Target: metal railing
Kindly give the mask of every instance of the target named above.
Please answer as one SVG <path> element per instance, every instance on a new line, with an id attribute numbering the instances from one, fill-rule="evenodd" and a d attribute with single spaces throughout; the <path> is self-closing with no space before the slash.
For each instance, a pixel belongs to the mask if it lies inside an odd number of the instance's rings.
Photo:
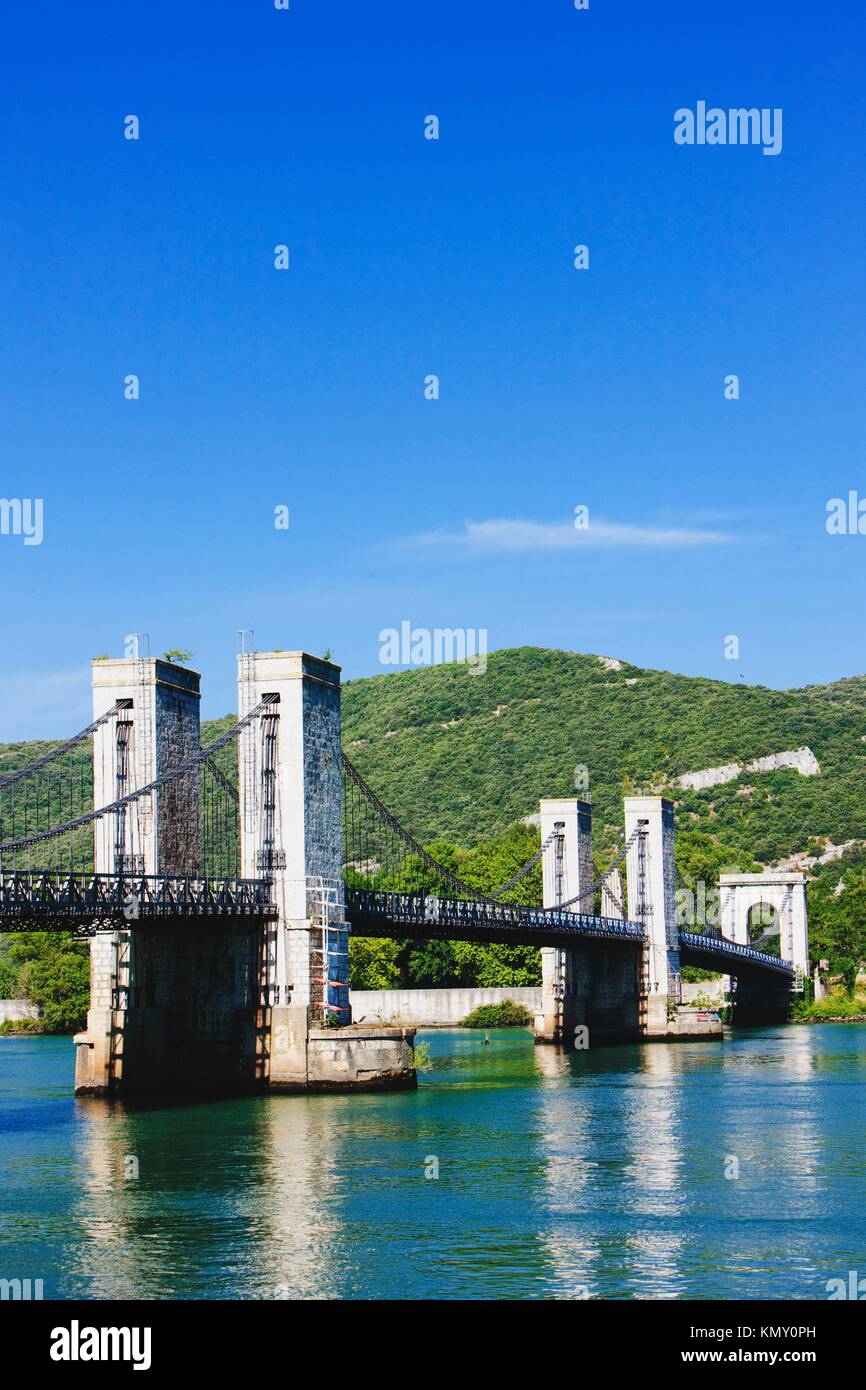
<path id="1" fill-rule="evenodd" d="M 680 930 L 679 935 L 680 945 L 709 954 L 720 954 L 775 970 L 794 978 L 795 971 L 793 966 L 779 957 L 770 955 L 732 941 L 720 935 L 686 933 Z"/>
<path id="2" fill-rule="evenodd" d="M 81 873 L 43 871 L 0 873 L 0 931 L 85 929 L 87 935 L 100 931 L 114 931 L 141 921 L 169 918 L 244 917 L 271 917 L 276 915 L 270 879 L 231 879 L 164 874 L 148 875 Z"/>
<path id="3" fill-rule="evenodd" d="M 423 927 L 430 935 L 437 929 L 454 929 L 457 936 L 464 929 L 474 933 L 489 930 L 516 935 L 536 935 L 540 938 L 596 938 L 637 943 L 643 939 L 643 931 L 639 923 L 597 917 L 561 909 L 546 909 L 496 903 L 488 900 L 445 898 L 422 893 L 405 894 L 347 887 L 345 891 L 347 915 L 351 923 L 357 917 L 381 919 L 383 926 L 389 922 L 399 926 Z"/>

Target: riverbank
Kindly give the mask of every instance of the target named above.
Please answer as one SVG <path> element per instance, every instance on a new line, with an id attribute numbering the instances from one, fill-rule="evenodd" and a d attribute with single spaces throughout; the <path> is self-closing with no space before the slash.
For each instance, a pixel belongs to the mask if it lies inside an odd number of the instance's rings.
<path id="1" fill-rule="evenodd" d="M 866 1022 L 866 996 L 857 992 L 853 995 L 839 994 L 826 995 L 823 999 L 795 1004 L 791 1022 L 801 1023 Z"/>
<path id="2" fill-rule="evenodd" d="M 46 1029 L 38 1018 L 28 1016 L 20 1019 L 8 1019 L 0 1023 L 0 1037 L 7 1036 L 18 1036 L 51 1035 L 51 1030 Z M 72 1032 L 68 1036 L 73 1036 Z"/>
<path id="3" fill-rule="evenodd" d="M 857 1013 L 853 1014 L 819 1014 L 793 1017 L 790 1023 L 797 1024 L 840 1023 L 866 1023 L 866 1013 Z"/>
<path id="4" fill-rule="evenodd" d="M 38 1010 L 32 1002 L 25 998 L 0 998 L 0 1033 L 14 1031 L 31 1032 L 36 1030 L 30 1025 L 39 1023 Z"/>

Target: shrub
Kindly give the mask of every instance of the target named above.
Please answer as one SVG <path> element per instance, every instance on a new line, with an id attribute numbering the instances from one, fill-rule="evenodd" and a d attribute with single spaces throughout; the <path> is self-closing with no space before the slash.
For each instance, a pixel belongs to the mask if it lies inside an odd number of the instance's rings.
<path id="1" fill-rule="evenodd" d="M 480 1006 L 468 1015 L 463 1021 L 462 1026 L 469 1028 L 484 1029 L 508 1027 L 524 1027 L 532 1024 L 532 1018 L 527 1009 L 522 1005 L 507 999 L 498 1004 Z"/>
<path id="2" fill-rule="evenodd" d="M 825 996 L 822 1000 L 796 1001 L 792 1011 L 792 1017 L 797 1021 L 818 1022 L 849 1018 L 861 1018 L 866 1015 L 866 996 L 844 993 L 837 993 Z"/>
<path id="3" fill-rule="evenodd" d="M 429 1050 L 429 1045 L 423 1041 L 415 1044 L 414 1051 L 414 1061 L 416 1072 L 427 1072 L 432 1070 L 432 1062 Z"/>

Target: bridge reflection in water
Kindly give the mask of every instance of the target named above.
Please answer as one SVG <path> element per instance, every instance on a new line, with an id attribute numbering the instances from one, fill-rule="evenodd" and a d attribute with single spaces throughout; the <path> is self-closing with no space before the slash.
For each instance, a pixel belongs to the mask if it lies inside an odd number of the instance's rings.
<path id="1" fill-rule="evenodd" d="M 699 1042 L 679 1049 L 636 1044 L 575 1054 L 535 1047 L 525 1030 L 496 1031 L 488 1048 L 471 1032 L 428 1033 L 433 1068 L 420 1078 L 421 1096 L 368 1096 L 362 1105 L 339 1095 L 287 1101 L 256 1097 L 197 1106 L 87 1106 L 68 1096 L 69 1043 L 62 1039 L 12 1039 L 7 1068 L 17 1121 L 3 1136 L 10 1182 L 0 1236 L 7 1267 L 45 1270 L 46 1297 L 331 1298 L 823 1298 L 825 1279 L 848 1268 L 850 1251 L 866 1245 L 866 1190 L 854 1133 L 866 1132 L 866 1096 L 857 1081 L 866 1065 L 866 1028 L 832 1025 L 742 1032 L 722 1046 Z M 739 1176 L 725 1177 L 728 1157 L 738 1156 Z M 431 1155 L 438 1160 L 438 1178 L 425 1178 Z"/>

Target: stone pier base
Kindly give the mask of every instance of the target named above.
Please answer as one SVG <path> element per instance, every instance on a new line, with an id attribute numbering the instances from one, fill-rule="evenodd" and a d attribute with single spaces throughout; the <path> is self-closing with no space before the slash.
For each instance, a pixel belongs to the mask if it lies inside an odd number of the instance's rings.
<path id="1" fill-rule="evenodd" d="M 639 953 L 634 947 L 611 942 L 585 942 L 564 952 L 567 958 L 565 971 L 543 970 L 543 1007 L 535 1021 L 535 1037 L 537 1043 L 551 1043 L 570 1048 L 575 1047 L 575 1032 L 578 1027 L 587 1027 L 589 1047 L 599 1042 L 635 1040 L 640 1034 Z M 561 999 L 554 997 L 553 990 L 564 977 L 565 991 Z"/>
<path id="2" fill-rule="evenodd" d="M 415 1028 L 375 1025 L 356 1025 L 333 1029 L 308 1025 L 306 1008 L 284 1006 L 272 1009 L 268 1090 L 286 1092 L 311 1091 L 413 1089 L 417 1084 L 414 1057 Z"/>
<path id="3" fill-rule="evenodd" d="M 126 953 L 117 938 L 95 938 L 91 948 L 91 1003 L 85 1032 L 76 1036 L 76 1095 L 143 1092 L 159 1094 L 225 1094 L 255 1089 L 264 1078 L 261 1011 L 257 1008 L 263 927 L 257 922 L 177 919 L 168 924 L 153 923 L 130 930 Z"/>
<path id="4" fill-rule="evenodd" d="M 665 1032 L 648 1035 L 647 1041 L 689 1041 L 719 1039 L 723 1038 L 723 1026 L 719 1013 L 712 1009 L 698 1009 L 690 1007 L 682 1007 L 668 1020 Z"/>
<path id="5" fill-rule="evenodd" d="M 155 1005 L 131 1008 L 113 1015 L 108 1009 L 89 1010 L 87 1030 L 76 1036 L 75 1093 L 80 1096 L 103 1096 L 111 1094 L 186 1095 L 229 1095 L 259 1091 L 296 1092 L 411 1089 L 417 1085 L 414 1057 L 415 1028 L 374 1025 L 330 1029 L 308 1025 L 308 1010 L 301 1006 L 280 1006 L 258 1013 L 248 1007 L 231 1010 L 220 1021 L 223 1026 L 215 1029 L 213 1017 L 183 1016 L 183 1030 L 174 1011 Z"/>
<path id="6" fill-rule="evenodd" d="M 109 1009 L 92 1009 L 88 1010 L 86 1030 L 73 1038 L 76 1052 L 74 1091 L 76 1095 L 107 1095 L 110 1089 L 111 1013 Z"/>

